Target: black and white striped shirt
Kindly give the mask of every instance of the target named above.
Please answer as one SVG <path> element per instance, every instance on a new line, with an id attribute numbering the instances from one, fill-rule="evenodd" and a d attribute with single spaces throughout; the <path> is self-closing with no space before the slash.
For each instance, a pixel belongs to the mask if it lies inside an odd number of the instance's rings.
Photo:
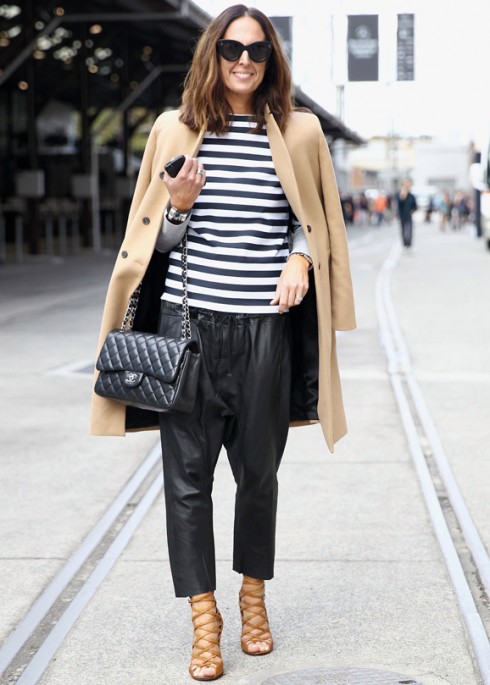
<path id="1" fill-rule="evenodd" d="M 269 305 L 275 294 L 277 283 L 289 254 L 289 231 L 291 227 L 293 243 L 305 244 L 304 232 L 293 214 L 275 171 L 266 130 L 255 133 L 250 132 L 255 124 L 245 115 L 234 115 L 229 131 L 226 135 L 206 134 L 198 155 L 206 170 L 206 183 L 194 205 L 188 225 L 188 293 L 191 306 L 232 313 L 275 313 L 279 307 Z M 162 299 L 180 304 L 182 297 L 181 268 L 181 244 L 170 252 L 168 273 Z"/>

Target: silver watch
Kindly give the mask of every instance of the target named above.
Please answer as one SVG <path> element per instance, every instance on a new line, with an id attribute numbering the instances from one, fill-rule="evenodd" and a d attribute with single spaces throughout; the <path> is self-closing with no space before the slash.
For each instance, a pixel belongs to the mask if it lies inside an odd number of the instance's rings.
<path id="1" fill-rule="evenodd" d="M 176 224 L 180 224 L 184 222 L 188 217 L 191 211 L 181 211 L 176 208 L 172 206 L 168 209 L 166 217 L 172 223 Z"/>

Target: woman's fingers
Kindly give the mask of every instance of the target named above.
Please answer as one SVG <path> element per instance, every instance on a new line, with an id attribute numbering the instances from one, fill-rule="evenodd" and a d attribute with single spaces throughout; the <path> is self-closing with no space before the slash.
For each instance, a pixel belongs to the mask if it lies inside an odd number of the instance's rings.
<path id="1" fill-rule="evenodd" d="M 199 162 L 197 158 L 187 157 L 181 169 L 174 179 L 168 174 L 164 174 L 164 182 L 169 192 L 171 204 L 182 210 L 191 209 L 195 201 L 199 195 L 206 181 L 206 173 L 203 165 Z"/>
<path id="2" fill-rule="evenodd" d="M 298 287 L 292 288 L 278 286 L 275 296 L 270 304 L 273 305 L 279 305 L 279 312 L 282 313 L 291 307 L 300 305 L 306 294 L 307 290 Z"/>
<path id="3" fill-rule="evenodd" d="M 205 170 L 203 164 L 199 162 L 197 158 L 187 157 L 181 170 L 175 180 L 184 181 L 198 185 L 202 185 L 205 175 Z"/>
<path id="4" fill-rule="evenodd" d="M 303 259 L 300 262 L 296 260 L 289 260 L 286 264 L 280 277 L 276 291 L 275 296 L 271 302 L 271 305 L 279 305 L 278 310 L 281 313 L 294 306 L 298 306 L 302 301 L 308 290 L 309 283 L 308 278 L 308 264 Z"/>

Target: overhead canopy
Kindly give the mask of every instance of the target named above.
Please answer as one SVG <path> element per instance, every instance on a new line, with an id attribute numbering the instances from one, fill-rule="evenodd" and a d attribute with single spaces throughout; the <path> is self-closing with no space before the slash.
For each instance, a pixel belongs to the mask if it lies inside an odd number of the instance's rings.
<path id="1" fill-rule="evenodd" d="M 338 119 L 327 111 L 306 94 L 296 85 L 294 93 L 295 100 L 297 104 L 308 108 L 317 115 L 321 123 L 322 129 L 327 137 L 332 141 L 338 139 L 342 139 L 357 145 L 364 144 L 365 140 L 346 126 Z"/>
<path id="2" fill-rule="evenodd" d="M 52 245 L 52 222 L 57 217 L 73 217 L 73 244 L 78 246 L 78 230 L 83 246 L 99 249 L 111 231 L 108 216 L 114 225 L 127 210 L 134 176 L 150 125 L 161 111 L 179 106 L 184 78 L 188 70 L 196 40 L 212 18 L 190 0 L 6 0 L 0 7 L 0 164 L 6 173 L 0 174 L 0 211 L 6 219 L 7 243 L 16 236 L 16 253 L 21 253 L 27 241 L 30 254 L 36 254 Z M 362 140 L 296 87 L 296 103 L 311 109 L 319 118 L 326 136 L 331 143 L 339 138 L 358 144 Z M 20 219 L 24 234 L 13 224 Z"/>
<path id="3" fill-rule="evenodd" d="M 87 82 L 89 105 L 98 111 L 104 108 L 114 108 L 146 79 L 155 67 L 161 68 L 152 86 L 138 93 L 138 106 L 163 108 L 175 105 L 180 95 L 180 87 L 191 57 L 193 45 L 199 32 L 209 21 L 208 15 L 192 3 L 184 0 L 60 0 L 55 3 L 51 0 L 23 0 L 22 6 L 13 4 L 0 17 L 0 82 L 1 88 L 26 90 L 34 86 L 37 109 L 54 98 L 79 108 L 84 94 L 82 90 L 85 73 L 89 74 Z"/>
<path id="4" fill-rule="evenodd" d="M 90 126 L 101 111 L 116 108 L 131 99 L 139 108 L 158 111 L 178 105 L 183 81 L 197 37 L 210 20 L 209 15 L 189 0 L 30 0 L 15 0 L 0 6 L 0 88 L 14 97 L 10 104 L 11 111 L 19 108 L 17 104 L 33 88 L 34 94 L 30 100 L 37 116 L 47 103 L 54 100 L 70 105 L 77 110 L 87 109 Z M 332 141 L 341 138 L 356 144 L 364 141 L 300 90 L 295 88 L 296 103 L 311 109 L 319 118 L 326 136 Z"/>

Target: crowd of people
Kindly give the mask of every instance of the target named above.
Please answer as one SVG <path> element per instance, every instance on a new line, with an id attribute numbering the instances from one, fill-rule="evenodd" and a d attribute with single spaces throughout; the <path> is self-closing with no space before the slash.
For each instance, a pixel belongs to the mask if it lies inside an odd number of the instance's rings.
<path id="1" fill-rule="evenodd" d="M 399 193 L 389 193 L 382 191 L 366 194 L 366 192 L 352 193 L 341 192 L 340 196 L 342 209 L 345 223 L 363 226 L 371 225 L 378 226 L 397 218 L 399 214 Z M 434 219 L 438 221 L 440 231 L 451 230 L 460 230 L 472 218 L 473 210 L 473 202 L 470 194 L 461 190 L 450 192 L 445 190 L 416 203 L 418 207 L 423 213 L 423 219 L 425 223 L 431 223 Z"/>
<path id="2" fill-rule="evenodd" d="M 439 227 L 442 232 L 448 228 L 455 230 L 460 230 L 471 218 L 473 211 L 473 203 L 471 195 L 461 191 L 456 191 L 453 195 L 445 190 L 433 203 L 433 208 L 439 213 Z M 426 222 L 430 222 L 432 217 L 430 212 L 426 212 Z"/>
<path id="3" fill-rule="evenodd" d="M 374 196 L 362 192 L 355 194 L 341 192 L 340 195 L 342 209 L 345 223 L 350 224 L 369 225 L 371 224 L 382 225 L 384 221 L 389 221 L 392 217 L 392 210 L 397 207 L 393 203 L 395 198 L 391 195 L 380 191 Z"/>

